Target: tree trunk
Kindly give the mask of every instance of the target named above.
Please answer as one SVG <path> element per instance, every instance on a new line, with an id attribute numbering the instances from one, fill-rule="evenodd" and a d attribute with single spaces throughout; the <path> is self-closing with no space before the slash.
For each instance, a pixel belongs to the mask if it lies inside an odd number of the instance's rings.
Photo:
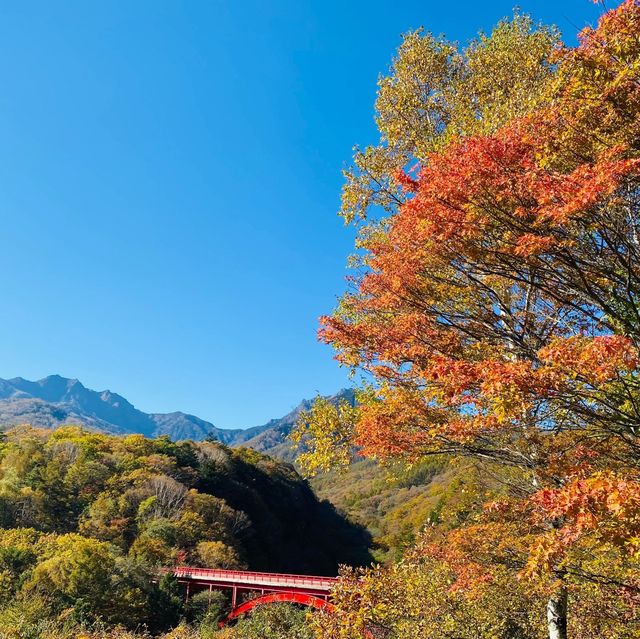
<path id="1" fill-rule="evenodd" d="M 547 603 L 547 618 L 549 639 L 567 639 L 567 611 L 568 595 L 566 587 L 562 584 L 550 598 Z"/>

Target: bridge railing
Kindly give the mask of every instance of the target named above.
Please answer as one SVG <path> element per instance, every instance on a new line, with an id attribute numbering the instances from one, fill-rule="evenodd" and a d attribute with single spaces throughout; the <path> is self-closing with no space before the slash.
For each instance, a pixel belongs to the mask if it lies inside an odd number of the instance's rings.
<path id="1" fill-rule="evenodd" d="M 240 583 L 260 585 L 261 583 L 295 587 L 311 587 L 329 591 L 335 584 L 338 578 L 318 576 L 248 571 L 213 569 L 184 566 L 178 566 L 171 569 L 166 569 L 162 572 L 172 572 L 177 577 Z"/>

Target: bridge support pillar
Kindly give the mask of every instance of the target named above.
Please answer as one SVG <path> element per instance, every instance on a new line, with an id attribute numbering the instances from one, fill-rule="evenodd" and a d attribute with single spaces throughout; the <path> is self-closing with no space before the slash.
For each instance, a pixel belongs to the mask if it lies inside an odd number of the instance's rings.
<path id="1" fill-rule="evenodd" d="M 233 611 L 236 607 L 237 603 L 237 586 L 234 585 L 232 591 L 232 609 Z"/>

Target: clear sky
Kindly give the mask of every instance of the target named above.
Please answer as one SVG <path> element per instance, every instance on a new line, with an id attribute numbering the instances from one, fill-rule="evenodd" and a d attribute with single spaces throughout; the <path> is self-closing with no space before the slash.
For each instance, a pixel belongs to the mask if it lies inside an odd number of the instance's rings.
<path id="1" fill-rule="evenodd" d="M 352 234 L 336 215 L 343 167 L 354 145 L 376 141 L 372 117 L 377 75 L 387 69 L 402 32 L 421 26 L 463 42 L 511 12 L 514 1 L 415 2 L 308 0 L 148 0 L 1 2 L 0 7 L 0 255 L 2 302 L 0 306 L 0 377 L 21 376 L 34 379 L 55 373 L 78 378 L 90 388 L 119 392 L 144 411 L 189 411 L 222 427 L 253 426 L 285 413 L 304 397 L 333 392 L 349 383 L 329 348 L 316 343 L 317 316 L 330 311 L 343 287 L 346 256 L 352 248 Z M 556 23 L 572 43 L 579 28 L 593 22 L 599 11 L 589 0 L 522 0 L 518 5 L 543 21 Z"/>

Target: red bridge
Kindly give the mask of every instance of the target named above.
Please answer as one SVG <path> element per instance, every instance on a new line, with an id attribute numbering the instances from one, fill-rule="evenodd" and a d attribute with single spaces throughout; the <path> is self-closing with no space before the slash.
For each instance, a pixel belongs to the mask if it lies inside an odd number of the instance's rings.
<path id="1" fill-rule="evenodd" d="M 226 621 L 232 620 L 259 605 L 276 602 L 285 602 L 296 603 L 319 609 L 332 610 L 333 606 L 329 601 L 331 590 L 338 578 L 301 575 L 210 569 L 181 566 L 170 570 L 181 584 L 185 585 L 187 599 L 195 592 L 229 589 L 232 596 L 232 609 Z"/>

